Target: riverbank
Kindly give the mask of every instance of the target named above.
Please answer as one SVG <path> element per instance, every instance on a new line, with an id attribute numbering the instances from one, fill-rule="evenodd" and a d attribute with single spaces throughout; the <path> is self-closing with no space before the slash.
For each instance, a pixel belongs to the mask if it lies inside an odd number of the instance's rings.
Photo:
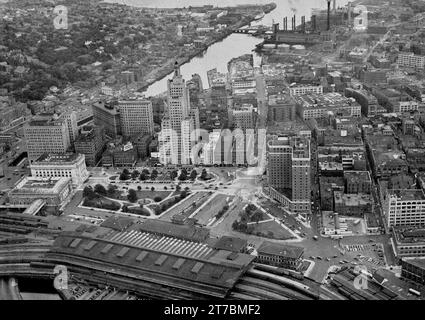
<path id="1" fill-rule="evenodd" d="M 253 22 L 257 20 L 254 16 L 250 19 L 241 21 L 241 22 L 225 30 L 220 36 L 210 40 L 204 44 L 199 48 L 189 53 L 183 57 L 178 58 L 168 62 L 166 66 L 163 66 L 157 69 L 150 72 L 141 83 L 139 89 L 136 91 L 142 92 L 146 91 L 152 84 L 163 79 L 169 75 L 173 72 L 175 65 L 176 61 L 179 67 L 189 62 L 194 58 L 201 56 L 213 45 L 224 40 L 232 34 L 237 30 L 244 27 L 249 25 Z M 277 7 L 275 3 L 271 3 L 269 4 L 260 6 L 265 14 L 272 12 Z"/>

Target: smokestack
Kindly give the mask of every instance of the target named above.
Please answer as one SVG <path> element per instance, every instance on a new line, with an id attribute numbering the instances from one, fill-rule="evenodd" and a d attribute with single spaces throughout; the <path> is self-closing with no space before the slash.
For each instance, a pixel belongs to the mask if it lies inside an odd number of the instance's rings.
<path id="1" fill-rule="evenodd" d="M 333 12 L 335 15 L 336 11 L 336 0 L 333 0 Z"/>
<path id="2" fill-rule="evenodd" d="M 330 28 L 330 12 L 331 4 L 331 0 L 327 0 L 327 29 L 329 32 Z"/>
<path id="3" fill-rule="evenodd" d="M 301 19 L 302 27 L 302 31 L 304 34 L 306 30 L 305 23 L 305 16 L 302 16 Z"/>
<path id="4" fill-rule="evenodd" d="M 296 15 L 293 16 L 293 21 L 292 30 L 295 31 L 296 27 Z"/>
<path id="5" fill-rule="evenodd" d="M 284 17 L 283 22 L 283 28 L 286 32 L 287 30 L 287 17 Z"/>
<path id="6" fill-rule="evenodd" d="M 316 30 L 316 15 L 312 15 L 311 19 L 312 25 L 312 31 L 315 32 Z"/>
<path id="7" fill-rule="evenodd" d="M 348 24 L 350 27 L 351 23 L 351 2 L 348 2 Z"/>

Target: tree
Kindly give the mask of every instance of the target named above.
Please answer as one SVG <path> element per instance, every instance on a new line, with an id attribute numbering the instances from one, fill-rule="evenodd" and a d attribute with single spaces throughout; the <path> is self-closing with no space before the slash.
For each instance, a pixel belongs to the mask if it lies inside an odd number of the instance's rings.
<path id="1" fill-rule="evenodd" d="M 158 171 L 154 169 L 152 172 L 151 176 L 151 180 L 155 180 L 156 179 L 158 175 Z"/>
<path id="2" fill-rule="evenodd" d="M 131 177 L 134 181 L 140 174 L 138 170 L 134 170 L 131 174 Z"/>
<path id="3" fill-rule="evenodd" d="M 182 199 L 186 198 L 187 194 L 187 192 L 186 191 L 182 191 L 180 194 L 180 199 Z"/>
<path id="4" fill-rule="evenodd" d="M 183 189 L 187 192 L 191 191 L 189 190 L 191 189 L 187 186 Z"/>
<path id="5" fill-rule="evenodd" d="M 207 180 L 208 176 L 208 174 L 206 170 L 207 169 L 203 169 L 200 177 L 202 180 Z"/>
<path id="6" fill-rule="evenodd" d="M 178 175 L 178 174 L 177 170 L 174 170 L 170 172 L 170 178 L 171 180 L 175 180 L 175 179 Z"/>
<path id="7" fill-rule="evenodd" d="M 260 210 L 256 210 L 258 211 L 255 211 L 251 218 L 251 220 L 252 220 L 258 223 L 261 219 L 262 218 L 262 214 Z"/>
<path id="8" fill-rule="evenodd" d="M 129 201 L 133 203 L 137 201 L 138 197 L 137 196 L 137 192 L 133 189 L 129 189 L 127 197 Z"/>
<path id="9" fill-rule="evenodd" d="M 176 190 L 177 192 L 181 190 L 181 187 L 179 183 L 176 187 Z"/>
<path id="10" fill-rule="evenodd" d="M 164 186 L 164 190 L 167 190 L 168 189 L 167 186 Z"/>
<path id="11" fill-rule="evenodd" d="M 116 191 L 119 188 L 115 185 L 111 184 L 108 185 L 107 194 L 109 195 L 113 195 Z"/>
<path id="12" fill-rule="evenodd" d="M 122 212 L 129 212 L 128 206 L 127 205 L 123 205 L 122 208 Z"/>
<path id="13" fill-rule="evenodd" d="M 155 187 L 152 186 L 151 189 L 152 193 L 153 192 L 155 191 Z"/>
<path id="14" fill-rule="evenodd" d="M 162 201 L 162 197 L 158 196 L 156 196 L 155 198 L 154 196 L 154 201 L 157 202 L 158 202 Z"/>
<path id="15" fill-rule="evenodd" d="M 179 177 L 177 178 L 181 181 L 183 181 L 187 180 L 187 171 L 186 169 L 182 169 Z"/>
<path id="16" fill-rule="evenodd" d="M 126 175 L 129 175 L 130 174 L 128 169 L 126 168 L 124 168 L 122 172 L 123 173 Z"/>
<path id="17" fill-rule="evenodd" d="M 149 175 L 150 174 L 149 170 L 145 168 L 145 169 L 142 170 L 142 173 L 146 174 L 144 175 Z"/>
<path id="18" fill-rule="evenodd" d="M 94 199 L 96 196 L 95 192 L 94 192 L 92 187 L 90 186 L 86 186 L 83 190 L 83 197 L 84 197 L 90 200 Z"/>
<path id="19" fill-rule="evenodd" d="M 141 191 L 142 187 L 140 185 L 138 186 L 137 187 L 138 191 Z"/>
<path id="20" fill-rule="evenodd" d="M 123 181 L 124 180 L 128 180 L 129 179 L 128 175 L 123 172 L 122 172 L 119 177 L 119 180 Z"/>
<path id="21" fill-rule="evenodd" d="M 107 192 L 104 186 L 100 184 L 96 184 L 94 188 L 94 192 L 95 192 L 101 195 L 106 195 Z"/>
<path id="22" fill-rule="evenodd" d="M 190 175 L 190 179 L 193 181 L 195 180 L 198 174 L 196 170 L 194 170 L 196 169 L 192 170 Z"/>
<path id="23" fill-rule="evenodd" d="M 143 181 L 147 180 L 147 176 L 146 173 L 142 172 L 139 177 L 140 180 Z"/>

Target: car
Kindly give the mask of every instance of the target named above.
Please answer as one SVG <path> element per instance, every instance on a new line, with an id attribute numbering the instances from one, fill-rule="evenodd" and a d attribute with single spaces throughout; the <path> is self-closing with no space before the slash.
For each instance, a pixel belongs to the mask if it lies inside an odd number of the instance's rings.
<path id="1" fill-rule="evenodd" d="M 317 256 L 317 258 L 318 260 L 322 260 L 322 257 L 321 256 Z"/>
<path id="2" fill-rule="evenodd" d="M 339 256 L 335 255 L 334 254 L 333 258 L 337 258 Z"/>
<path id="3" fill-rule="evenodd" d="M 327 256 L 326 261 L 328 261 L 329 263 L 330 259 L 329 256 L 328 258 Z"/>

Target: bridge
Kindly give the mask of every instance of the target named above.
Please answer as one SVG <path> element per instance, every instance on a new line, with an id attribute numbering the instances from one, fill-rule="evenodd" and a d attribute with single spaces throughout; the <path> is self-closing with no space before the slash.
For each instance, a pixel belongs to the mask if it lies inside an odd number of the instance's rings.
<path id="1" fill-rule="evenodd" d="M 255 27 L 250 27 L 237 29 L 232 32 L 234 33 L 247 34 L 259 36 L 259 35 L 263 35 L 267 33 L 271 33 L 272 32 L 270 27 L 262 26 L 259 26 Z"/>

